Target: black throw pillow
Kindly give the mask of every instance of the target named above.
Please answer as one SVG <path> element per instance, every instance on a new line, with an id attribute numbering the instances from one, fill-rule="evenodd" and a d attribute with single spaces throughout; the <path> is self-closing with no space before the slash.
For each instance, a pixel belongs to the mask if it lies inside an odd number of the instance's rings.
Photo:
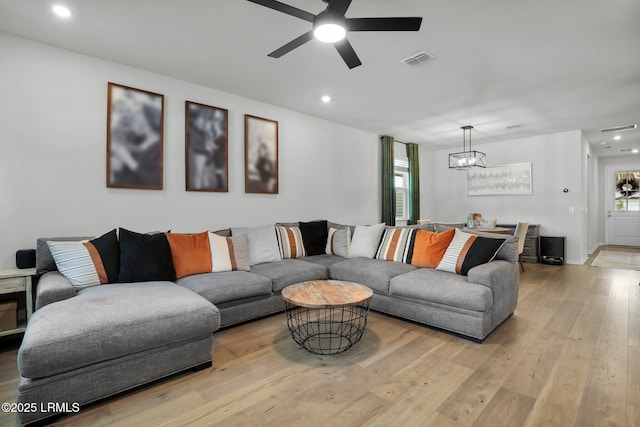
<path id="1" fill-rule="evenodd" d="M 119 282 L 161 281 L 176 281 L 176 276 L 172 260 L 170 247 L 167 239 L 164 233 L 148 234 L 141 234 L 120 228 L 119 242 L 120 244 L 120 259 Z"/>
<path id="2" fill-rule="evenodd" d="M 107 277 L 107 283 L 113 283 L 118 282 L 119 276 L 120 257 L 119 244 L 115 228 L 109 232 L 103 235 L 93 239 L 88 242 L 94 246 L 98 253 Z"/>
<path id="3" fill-rule="evenodd" d="M 325 254 L 328 235 L 327 220 L 321 220 L 323 221 L 299 222 L 299 225 L 305 249 L 307 256 Z"/>

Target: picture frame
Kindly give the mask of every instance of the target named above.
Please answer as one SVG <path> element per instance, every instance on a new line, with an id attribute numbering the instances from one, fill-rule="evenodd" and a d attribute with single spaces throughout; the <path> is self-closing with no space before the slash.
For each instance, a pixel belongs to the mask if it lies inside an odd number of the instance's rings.
<path id="1" fill-rule="evenodd" d="M 483 168 L 473 168 L 467 170 L 468 196 L 512 195 L 532 195 L 532 163 L 520 163 L 514 164 Z"/>
<path id="2" fill-rule="evenodd" d="M 186 191 L 217 192 L 228 192 L 228 110 L 221 108 L 185 100 L 185 177 Z"/>
<path id="3" fill-rule="evenodd" d="M 277 121 L 251 115 L 245 114 L 245 193 L 278 194 L 279 188 L 279 181 L 278 172 L 279 168 L 278 159 L 278 123 Z"/>
<path id="4" fill-rule="evenodd" d="M 107 111 L 107 169 L 106 173 L 107 187 L 158 190 L 163 190 L 163 148 L 164 114 L 164 95 L 119 84 L 108 82 Z"/>

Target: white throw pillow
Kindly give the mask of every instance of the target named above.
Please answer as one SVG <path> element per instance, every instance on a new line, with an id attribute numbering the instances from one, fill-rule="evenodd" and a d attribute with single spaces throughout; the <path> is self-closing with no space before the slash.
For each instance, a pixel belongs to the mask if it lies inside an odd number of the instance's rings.
<path id="1" fill-rule="evenodd" d="M 368 258 L 373 258 L 377 251 L 385 225 L 384 223 L 368 226 L 356 226 L 352 237 L 348 255 L 349 258 L 363 257 Z"/>
<path id="2" fill-rule="evenodd" d="M 347 258 L 351 239 L 351 234 L 349 226 L 343 229 L 338 229 L 331 227 L 329 229 L 327 243 L 325 251 L 328 254 L 340 256 Z"/>
<path id="3" fill-rule="evenodd" d="M 248 242 L 248 257 L 249 265 L 254 265 L 269 262 L 282 261 L 280 253 L 274 225 L 267 225 L 269 226 L 231 228 L 232 236 L 236 236 L 242 234 L 246 234 Z"/>

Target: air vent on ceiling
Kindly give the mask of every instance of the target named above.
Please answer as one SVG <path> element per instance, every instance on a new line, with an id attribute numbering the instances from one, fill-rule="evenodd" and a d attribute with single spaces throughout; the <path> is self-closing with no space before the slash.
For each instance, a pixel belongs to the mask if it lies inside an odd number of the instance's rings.
<path id="1" fill-rule="evenodd" d="M 629 149 L 620 149 L 621 154 L 622 153 L 627 152 L 633 152 L 633 149 L 631 148 L 627 148 Z"/>
<path id="2" fill-rule="evenodd" d="M 516 124 L 512 124 L 505 126 L 505 129 L 513 129 L 520 128 L 524 127 L 524 123 L 514 123 Z"/>
<path id="3" fill-rule="evenodd" d="M 402 60 L 400 61 L 403 63 L 411 66 L 415 66 L 426 62 L 431 60 L 436 57 L 429 52 L 423 51 Z"/>
<path id="4" fill-rule="evenodd" d="M 615 132 L 626 131 L 636 129 L 638 125 L 636 124 L 632 124 L 634 125 L 629 125 L 614 127 L 601 129 L 600 131 L 604 133 L 611 132 Z"/>

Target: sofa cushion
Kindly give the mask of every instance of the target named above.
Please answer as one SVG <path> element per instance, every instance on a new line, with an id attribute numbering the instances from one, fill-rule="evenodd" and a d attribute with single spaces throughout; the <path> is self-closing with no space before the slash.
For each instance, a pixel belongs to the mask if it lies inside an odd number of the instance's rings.
<path id="1" fill-rule="evenodd" d="M 466 232 L 483 237 L 495 239 L 505 240 L 504 244 L 500 248 L 495 256 L 495 260 L 505 260 L 513 263 L 517 262 L 519 258 L 518 247 L 518 237 L 510 234 L 492 233 L 481 232 L 474 230 L 467 230 Z M 439 232 L 450 230 L 453 227 L 439 226 L 437 230 Z"/>
<path id="2" fill-rule="evenodd" d="M 490 288 L 482 285 L 467 282 L 466 277 L 432 269 L 423 268 L 392 278 L 390 284 L 390 295 L 441 304 L 481 312 L 489 310 L 493 303 L 493 294 Z"/>
<path id="3" fill-rule="evenodd" d="M 210 252 L 212 263 L 212 272 L 225 272 L 238 270 L 243 271 L 250 271 L 248 255 L 248 237 L 244 234 L 229 237 L 221 236 L 215 233 L 208 233 L 209 240 Z"/>
<path id="4" fill-rule="evenodd" d="M 384 294 L 388 294 L 390 280 L 396 276 L 413 271 L 417 268 L 408 264 L 381 260 L 364 258 L 354 258 L 345 260 L 341 262 L 335 263 L 329 267 L 329 274 L 331 279 L 349 281 L 362 284 L 371 288 L 376 292 Z"/>
<path id="5" fill-rule="evenodd" d="M 306 256 L 305 245 L 304 247 L 303 238 L 300 228 L 296 226 L 292 227 L 276 225 L 276 236 L 277 236 L 280 253 L 282 259 L 299 258 Z"/>
<path id="6" fill-rule="evenodd" d="M 191 235 L 175 233 L 165 233 L 171 250 L 171 254 L 176 276 L 178 278 L 212 271 L 212 263 L 208 235 L 207 231 Z"/>
<path id="7" fill-rule="evenodd" d="M 235 271 L 233 272 L 223 272 L 199 274 L 178 279 L 176 283 L 202 296 L 214 304 L 221 304 L 230 301 L 259 296 L 270 295 L 272 287 L 271 280 L 266 277 L 244 271 Z"/>
<path id="8" fill-rule="evenodd" d="M 274 225 L 266 225 L 268 226 L 246 227 L 235 227 L 231 228 L 232 232 L 232 236 L 237 236 L 242 234 L 246 234 L 248 241 L 248 258 L 250 266 L 262 263 L 280 261 L 281 259 L 279 248 Z"/>
<path id="9" fill-rule="evenodd" d="M 317 220 L 319 221 L 305 222 L 299 222 L 299 225 L 304 243 L 307 255 L 319 255 L 325 253 L 325 248 L 327 243 L 328 233 L 327 220 Z"/>
<path id="10" fill-rule="evenodd" d="M 172 259 L 171 250 L 167 238 L 164 233 L 146 234 L 141 234 L 120 227 L 119 232 L 120 258 L 119 281 L 124 283 L 129 282 L 160 281 L 174 281 L 176 277 Z"/>
<path id="11" fill-rule="evenodd" d="M 337 229 L 330 227 L 328 233 L 327 242 L 325 250 L 325 253 L 331 255 L 336 255 L 342 257 L 348 257 L 348 255 L 351 239 L 351 231 L 349 227 L 341 229 Z"/>
<path id="12" fill-rule="evenodd" d="M 52 271 L 58 271 L 55 261 L 51 253 L 47 242 L 52 241 L 87 241 L 92 239 L 96 236 L 83 236 L 81 237 L 49 237 L 38 238 L 36 242 L 36 268 L 39 275 Z"/>
<path id="13" fill-rule="evenodd" d="M 312 280 L 321 280 L 328 279 L 327 268 L 322 265 L 297 259 L 288 259 L 276 262 L 260 264 L 253 266 L 251 272 L 271 279 L 272 283 L 272 291 L 277 293 L 287 286 L 297 283 Z"/>
<path id="14" fill-rule="evenodd" d="M 75 297 L 48 305 L 35 312 L 31 318 L 18 353 L 18 364 L 21 375 L 28 378 L 43 378 L 147 350 L 209 336 L 220 327 L 220 317 L 218 309 L 199 295 L 173 283 L 167 282 L 146 282 L 142 283 L 123 283 L 87 288 L 79 291 Z"/>
<path id="15" fill-rule="evenodd" d="M 392 227 L 384 230 L 384 233 L 376 254 L 376 259 L 400 262 L 411 263 L 413 253 L 413 249 L 417 228 L 399 227 Z"/>
<path id="16" fill-rule="evenodd" d="M 463 232 L 456 228 L 453 239 L 448 247 L 436 269 L 439 270 L 466 275 L 470 269 L 481 264 L 485 264 L 493 259 L 502 245 L 504 244 L 505 240 L 486 238 Z"/>
<path id="17" fill-rule="evenodd" d="M 88 241 L 48 241 L 47 244 L 59 271 L 71 282 L 74 287 L 81 288 L 103 284 L 118 282 L 120 258 L 120 253 L 116 229 Z"/>
<path id="18" fill-rule="evenodd" d="M 417 267 L 421 267 L 436 268 L 441 261 L 455 234 L 453 229 L 440 233 L 433 232 L 426 230 L 418 230 L 415 238 L 412 257 L 411 264 Z"/>
<path id="19" fill-rule="evenodd" d="M 385 225 L 384 223 L 367 226 L 357 225 L 353 234 L 349 249 L 349 258 L 359 258 L 357 257 L 373 258 L 376 254 Z"/>

